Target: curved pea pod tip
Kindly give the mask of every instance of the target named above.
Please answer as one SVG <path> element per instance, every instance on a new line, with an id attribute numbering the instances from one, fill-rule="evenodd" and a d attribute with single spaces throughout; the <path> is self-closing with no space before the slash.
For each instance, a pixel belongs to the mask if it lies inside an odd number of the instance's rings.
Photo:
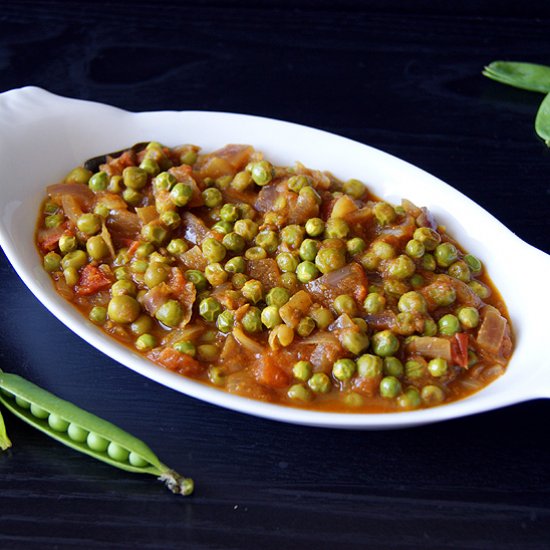
<path id="1" fill-rule="evenodd" d="M 0 450 L 3 451 L 7 450 L 8 448 L 12 446 L 11 442 L 7 434 L 5 425 L 3 417 L 0 411 Z"/>
<path id="2" fill-rule="evenodd" d="M 67 446 L 125 471 L 155 475 L 175 494 L 190 495 L 194 488 L 193 480 L 180 475 L 163 464 L 145 443 L 117 426 L 58 397 L 17 375 L 0 372 L 0 401 L 9 410 L 24 421 Z M 3 432 L 0 424 L 0 445 Z"/>
<path id="3" fill-rule="evenodd" d="M 546 93 L 550 93 L 550 66 L 530 63 L 509 61 L 494 61 L 482 69 L 482 74 L 487 77 L 498 82 L 525 90 Z"/>
<path id="4" fill-rule="evenodd" d="M 548 147 L 550 147 L 550 93 L 547 94 L 539 107 L 536 117 L 535 122 L 535 129 L 539 137 L 543 139 Z"/>

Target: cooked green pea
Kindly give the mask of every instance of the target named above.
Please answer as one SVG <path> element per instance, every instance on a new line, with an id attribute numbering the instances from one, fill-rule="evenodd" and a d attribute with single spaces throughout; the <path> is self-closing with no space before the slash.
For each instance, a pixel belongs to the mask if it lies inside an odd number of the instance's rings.
<path id="1" fill-rule="evenodd" d="M 79 275 L 77 269 L 73 267 L 66 267 L 68 268 L 64 268 L 63 273 L 66 283 L 70 286 L 74 286 L 78 283 L 79 279 Z"/>
<path id="2" fill-rule="evenodd" d="M 419 361 L 415 360 L 410 360 L 405 362 L 405 374 L 407 378 L 412 380 L 420 378 L 424 375 L 425 369 L 425 365 Z"/>
<path id="3" fill-rule="evenodd" d="M 83 266 L 87 263 L 87 256 L 85 252 L 81 250 L 76 250 L 66 254 L 61 261 L 63 269 L 71 268 L 78 269 Z"/>
<path id="4" fill-rule="evenodd" d="M 281 241 L 286 244 L 292 249 L 299 249 L 300 245 L 301 245 L 304 238 L 305 230 L 302 226 L 295 224 L 285 226 L 280 233 L 281 237 Z"/>
<path id="5" fill-rule="evenodd" d="M 170 192 L 170 198 L 173 203 L 174 204 L 179 207 L 182 207 L 188 204 L 191 199 L 193 195 L 193 188 L 188 184 L 180 182 L 175 184 L 172 188 Z"/>
<path id="6" fill-rule="evenodd" d="M 187 341 L 179 341 L 173 344 L 173 348 L 180 353 L 188 355 L 195 358 L 196 352 L 196 347 L 193 342 Z"/>
<path id="7" fill-rule="evenodd" d="M 356 179 L 350 179 L 344 183 L 342 188 L 345 193 L 356 199 L 360 199 L 364 196 L 366 189 L 365 185 L 360 181 Z"/>
<path id="8" fill-rule="evenodd" d="M 250 219 L 240 219 L 235 222 L 234 227 L 234 232 L 240 236 L 247 241 L 252 241 L 258 234 L 258 224 Z M 276 235 L 273 231 L 275 237 L 276 239 Z M 257 243 L 261 246 L 263 245 Z"/>
<path id="9" fill-rule="evenodd" d="M 164 304 L 163 303 L 160 307 L 155 313 L 155 318 L 165 325 L 170 327 L 174 327 L 178 326 L 181 322 L 183 317 L 183 312 L 181 304 L 176 300 L 167 300 Z"/>
<path id="10" fill-rule="evenodd" d="M 266 185 L 272 180 L 274 173 L 274 169 L 270 162 L 263 160 L 265 161 L 254 162 L 250 167 L 250 174 L 252 179 L 257 185 L 262 186 Z"/>
<path id="11" fill-rule="evenodd" d="M 213 286 L 218 286 L 224 283 L 229 278 L 229 273 L 224 269 L 220 263 L 213 263 L 206 266 L 204 273 L 209 283 Z"/>
<path id="12" fill-rule="evenodd" d="M 471 277 L 470 269 L 464 260 L 459 260 L 450 265 L 447 271 L 448 275 L 449 275 L 461 281 L 466 283 L 470 281 Z"/>
<path id="13" fill-rule="evenodd" d="M 89 313 L 88 317 L 91 321 L 97 324 L 101 324 L 105 323 L 107 316 L 107 308 L 100 306 L 93 306 Z"/>
<path id="14" fill-rule="evenodd" d="M 260 246 L 254 246 L 256 247 L 251 247 L 246 250 L 245 253 L 245 257 L 247 260 L 251 260 L 264 259 L 267 257 L 267 251 L 263 248 Z"/>
<path id="15" fill-rule="evenodd" d="M 413 275 L 416 268 L 415 264 L 407 255 L 401 255 L 391 261 L 388 267 L 388 276 L 398 279 L 404 279 L 409 277 Z"/>
<path id="16" fill-rule="evenodd" d="M 318 251 L 319 245 L 318 241 L 308 238 L 303 240 L 300 246 L 299 250 L 299 254 L 302 260 L 307 261 L 313 261 L 316 256 Z"/>
<path id="17" fill-rule="evenodd" d="M 132 206 L 136 206 L 140 203 L 144 196 L 138 191 L 134 189 L 129 188 L 125 188 L 122 193 L 122 196 L 125 202 Z"/>
<path id="18" fill-rule="evenodd" d="M 127 295 L 134 297 L 137 295 L 137 288 L 135 284 L 130 280 L 123 279 L 115 282 L 111 287 L 111 292 L 112 296 L 116 296 Z"/>
<path id="19" fill-rule="evenodd" d="M 135 347 L 140 351 L 148 351 L 154 348 L 157 344 L 157 340 L 153 335 L 148 333 L 144 333 L 137 338 L 135 342 Z"/>
<path id="20" fill-rule="evenodd" d="M 239 219 L 239 212 L 238 208 L 235 204 L 227 203 L 223 205 L 220 211 L 220 216 L 222 220 L 233 223 Z"/>
<path id="21" fill-rule="evenodd" d="M 423 256 L 425 252 L 425 247 L 423 243 L 417 240 L 413 239 L 407 242 L 405 250 L 406 254 L 411 257 L 415 259 L 419 259 Z"/>
<path id="22" fill-rule="evenodd" d="M 78 242 L 75 236 L 65 234 L 60 237 L 58 245 L 60 250 L 64 254 L 76 250 L 78 246 Z"/>
<path id="23" fill-rule="evenodd" d="M 48 417 L 47 421 L 49 426 L 55 431 L 60 432 L 65 432 L 69 426 L 69 422 L 68 422 L 57 414 L 52 413 Z"/>
<path id="24" fill-rule="evenodd" d="M 491 289 L 476 279 L 467 284 L 482 300 L 487 299 L 491 294 Z"/>
<path id="25" fill-rule="evenodd" d="M 242 288 L 248 279 L 248 277 L 243 273 L 234 273 L 232 277 L 231 276 L 231 281 L 234 287 L 234 288 L 239 289 L 238 290 Z"/>
<path id="26" fill-rule="evenodd" d="M 43 265 L 45 270 L 49 272 L 58 271 L 60 268 L 62 263 L 62 259 L 60 255 L 53 251 L 46 254 L 43 258 Z"/>
<path id="27" fill-rule="evenodd" d="M 423 244 L 426 251 L 433 251 L 438 245 L 441 241 L 441 237 L 439 233 L 432 229 L 427 227 L 421 227 L 416 229 L 414 233 L 413 238 Z"/>
<path id="28" fill-rule="evenodd" d="M 404 368 L 402 362 L 397 358 L 393 356 L 389 356 L 384 358 L 383 362 L 384 366 L 384 374 L 389 376 L 400 377 L 404 374 Z"/>
<path id="29" fill-rule="evenodd" d="M 217 317 L 216 322 L 217 327 L 220 332 L 224 333 L 228 333 L 233 330 L 235 317 L 233 312 L 229 310 L 225 310 Z"/>
<path id="30" fill-rule="evenodd" d="M 210 237 L 205 239 L 202 243 L 202 251 L 204 255 L 209 262 L 219 262 L 225 258 L 227 251 L 224 245 L 215 239 Z"/>
<path id="31" fill-rule="evenodd" d="M 372 251 L 378 259 L 387 260 L 394 258 L 396 253 L 395 248 L 391 244 L 381 240 L 376 240 L 372 245 Z"/>
<path id="32" fill-rule="evenodd" d="M 269 329 L 270 329 L 282 322 L 279 312 L 277 307 L 272 305 L 273 306 L 268 306 L 263 309 L 261 315 L 261 320 L 264 325 Z"/>
<path id="33" fill-rule="evenodd" d="M 301 384 L 294 384 L 288 389 L 287 393 L 288 397 L 294 401 L 308 402 L 312 400 L 313 397 L 310 392 L 306 387 Z"/>
<path id="34" fill-rule="evenodd" d="M 274 287 L 267 293 L 266 297 L 266 301 L 267 305 L 272 306 L 279 308 L 286 304 L 290 298 L 291 294 L 286 288 L 280 287 Z"/>
<path id="35" fill-rule="evenodd" d="M 184 240 L 180 238 L 177 238 L 170 241 L 167 246 L 167 250 L 170 254 L 175 255 L 179 255 L 183 254 L 188 251 L 189 247 Z"/>
<path id="36" fill-rule="evenodd" d="M 320 306 L 311 309 L 310 314 L 317 326 L 321 330 L 325 329 L 334 321 L 334 317 L 331 311 L 327 308 Z"/>
<path id="37" fill-rule="evenodd" d="M 332 368 L 332 374 L 334 378 L 340 381 L 346 381 L 352 378 L 356 371 L 356 366 L 355 362 L 351 359 L 340 359 L 335 361 Z"/>
<path id="38" fill-rule="evenodd" d="M 241 321 L 243 327 L 246 332 L 253 333 L 260 332 L 262 329 L 261 311 L 256 307 L 251 307 L 244 315 Z"/>
<path id="39" fill-rule="evenodd" d="M 145 187 L 147 183 L 148 179 L 148 173 L 141 168 L 133 166 L 124 168 L 122 175 L 124 184 L 127 188 L 135 190 L 139 190 Z"/>
<path id="40" fill-rule="evenodd" d="M 421 392 L 421 396 L 423 403 L 430 406 L 435 405 L 442 403 L 445 397 L 443 390 L 437 386 L 433 385 L 427 385 L 422 388 Z"/>
<path id="41" fill-rule="evenodd" d="M 246 281 L 241 290 L 244 297 L 249 301 L 255 304 L 262 300 L 264 295 L 262 283 L 260 281 L 253 279 Z"/>
<path id="42" fill-rule="evenodd" d="M 321 197 L 317 191 L 313 187 L 309 186 L 306 186 L 299 190 L 299 196 L 305 198 L 308 202 L 313 203 L 313 202 L 319 205 L 322 201 Z"/>
<path id="43" fill-rule="evenodd" d="M 224 269 L 229 273 L 244 273 L 246 266 L 246 262 L 242 256 L 237 256 L 232 258 L 225 263 Z"/>
<path id="44" fill-rule="evenodd" d="M 205 276 L 201 271 L 192 269 L 185 272 L 184 276 L 186 280 L 193 283 L 196 289 L 200 291 L 205 290 L 208 286 L 208 282 Z"/>
<path id="45" fill-rule="evenodd" d="M 168 231 L 156 222 L 150 222 L 142 227 L 141 232 L 142 237 L 149 243 L 156 245 L 162 245 L 168 237 Z"/>
<path id="46" fill-rule="evenodd" d="M 439 332 L 446 336 L 452 336 L 460 330 L 460 326 L 459 321 L 455 315 L 451 314 L 447 314 L 439 319 L 438 324 Z"/>
<path id="47" fill-rule="evenodd" d="M 50 228 L 58 227 L 64 221 L 64 217 L 63 214 L 59 213 L 60 214 L 54 214 L 46 217 L 44 223 L 45 227 Z"/>
<path id="48" fill-rule="evenodd" d="M 89 432 L 76 424 L 70 423 L 67 429 L 67 434 L 71 440 L 77 442 L 82 443 L 86 442 L 89 434 Z"/>
<path id="49" fill-rule="evenodd" d="M 144 158 L 140 164 L 139 168 L 151 176 L 156 176 L 160 172 L 160 168 L 158 163 L 153 159 L 148 158 Z"/>
<path id="50" fill-rule="evenodd" d="M 474 275 L 478 275 L 481 273 L 482 269 L 482 264 L 480 260 L 475 256 L 471 254 L 466 254 L 463 259 L 466 263 L 471 271 Z"/>
<path id="51" fill-rule="evenodd" d="M 312 366 L 310 362 L 304 360 L 300 360 L 293 365 L 292 371 L 295 378 L 305 382 L 311 377 L 313 370 Z"/>
<path id="52" fill-rule="evenodd" d="M 171 230 L 173 230 L 180 226 L 181 222 L 181 216 L 177 212 L 168 210 L 164 212 L 160 215 L 160 220 L 162 224 Z"/>
<path id="53" fill-rule="evenodd" d="M 386 225 L 392 223 L 396 219 L 397 215 L 394 208 L 389 204 L 385 202 L 378 202 L 374 205 L 373 210 L 374 214 L 378 222 L 382 225 Z"/>
<path id="54" fill-rule="evenodd" d="M 361 253 L 365 251 L 366 247 L 366 243 L 361 237 L 355 237 L 347 241 L 346 246 L 349 254 L 354 256 Z"/>
<path id="55" fill-rule="evenodd" d="M 381 313 L 385 309 L 386 303 L 386 299 L 379 293 L 370 292 L 367 296 L 364 301 L 363 305 L 365 310 L 367 314 L 372 314 Z"/>
<path id="56" fill-rule="evenodd" d="M 350 231 L 349 226 L 346 221 L 340 218 L 331 218 L 326 222 L 325 229 L 325 233 L 327 238 L 335 238 L 342 239 L 346 238 Z"/>
<path id="57" fill-rule="evenodd" d="M 114 322 L 126 324 L 127 323 L 131 323 L 136 320 L 140 313 L 140 306 L 136 299 L 127 295 L 122 295 L 118 296 L 113 296 L 109 302 L 107 310 L 108 317 Z"/>
<path id="58" fill-rule="evenodd" d="M 443 376 L 447 373 L 448 367 L 446 359 L 441 358 L 435 358 L 430 360 L 427 367 L 430 374 L 435 377 L 439 377 Z"/>
<path id="59" fill-rule="evenodd" d="M 167 190 L 167 191 L 171 190 L 173 186 L 177 183 L 177 181 L 174 175 L 168 172 L 161 172 L 154 178 L 152 183 L 154 188 L 157 190 Z"/>
<path id="60" fill-rule="evenodd" d="M 103 237 L 99 235 L 96 235 L 89 238 L 86 243 L 86 248 L 89 256 L 93 259 L 98 260 L 103 258 L 109 255 L 110 253 L 109 249 Z"/>
<path id="61" fill-rule="evenodd" d="M 297 258 L 292 254 L 288 252 L 284 252 L 279 254 L 278 254 L 276 258 L 277 264 L 279 268 L 283 272 L 295 272 L 298 266 L 299 262 L 298 258 Z"/>
<path id="62" fill-rule="evenodd" d="M 123 181 L 122 176 L 118 175 L 114 175 L 109 179 L 109 183 L 107 189 L 110 193 L 115 193 L 119 194 L 123 192 Z"/>
<path id="63" fill-rule="evenodd" d="M 313 280 L 319 276 L 319 270 L 313 262 L 309 261 L 304 261 L 299 263 L 296 269 L 296 275 L 299 281 L 305 284 Z"/>
<path id="64" fill-rule="evenodd" d="M 383 361 L 380 357 L 370 354 L 364 354 L 357 359 L 356 362 L 358 375 L 363 378 L 375 378 L 382 375 L 383 369 Z"/>
<path id="65" fill-rule="evenodd" d="M 390 398 L 394 398 L 401 393 L 401 384 L 397 378 L 393 376 L 385 376 L 380 382 L 379 389 L 381 397 Z"/>
<path id="66" fill-rule="evenodd" d="M 429 318 L 424 320 L 424 325 L 423 336 L 435 336 L 437 333 L 438 329 L 437 325 L 433 319 Z"/>
<path id="67" fill-rule="evenodd" d="M 70 171 L 65 178 L 65 183 L 75 184 L 73 183 L 80 184 L 87 184 L 91 176 L 92 176 L 92 172 L 83 167 L 78 167 Z"/>
<path id="68" fill-rule="evenodd" d="M 308 336 L 312 333 L 316 326 L 315 321 L 311 317 L 307 316 L 301 319 L 298 324 L 296 328 L 296 332 L 299 336 L 304 338 Z"/>
<path id="69" fill-rule="evenodd" d="M 180 162 L 183 164 L 189 165 L 193 165 L 197 161 L 198 155 L 196 151 L 192 149 L 188 149 L 180 155 Z"/>
<path id="70" fill-rule="evenodd" d="M 454 262 L 458 259 L 458 251 L 452 243 L 446 242 L 437 246 L 434 253 L 435 260 L 440 267 L 448 267 Z"/>
<path id="71" fill-rule="evenodd" d="M 247 189 L 252 183 L 252 178 L 249 172 L 245 171 L 241 171 L 236 174 L 231 182 L 231 187 L 239 191 L 243 191 Z"/>
<path id="72" fill-rule="evenodd" d="M 217 386 L 221 386 L 225 385 L 226 379 L 226 374 L 225 370 L 221 367 L 215 366 L 211 366 L 208 370 L 208 377 L 211 383 Z"/>
<path id="73" fill-rule="evenodd" d="M 323 234 L 325 227 L 325 223 L 322 219 L 318 218 L 310 218 L 305 225 L 305 229 L 306 233 L 312 237 L 317 237 Z"/>
<path id="74" fill-rule="evenodd" d="M 130 328 L 131 332 L 136 335 L 139 336 L 146 333 L 150 332 L 153 326 L 153 321 L 150 316 L 146 314 L 141 314 L 135 321 L 131 323 Z"/>
<path id="75" fill-rule="evenodd" d="M 287 185 L 290 190 L 297 193 L 303 188 L 311 184 L 310 180 L 307 176 L 303 175 L 291 176 L 287 181 Z"/>
<path id="76" fill-rule="evenodd" d="M 456 292 L 454 288 L 450 286 L 446 285 L 440 285 L 436 286 L 431 286 L 428 291 L 429 297 L 433 300 L 435 304 L 442 307 L 447 306 L 453 303 L 456 299 Z"/>
<path id="77" fill-rule="evenodd" d="M 331 382 L 329 377 L 325 373 L 320 372 L 312 374 L 308 381 L 308 385 L 313 392 L 318 393 L 328 393 L 331 388 Z"/>
<path id="78" fill-rule="evenodd" d="M 109 175 L 105 172 L 101 171 L 92 175 L 89 180 L 88 183 L 89 188 L 94 192 L 98 192 L 106 190 L 108 186 L 109 182 Z"/>
<path id="79" fill-rule="evenodd" d="M 98 215 L 90 213 L 84 213 L 78 217 L 76 224 L 79 230 L 83 233 L 87 235 L 91 235 L 95 234 L 101 230 L 101 219 Z"/>
<path id="80" fill-rule="evenodd" d="M 427 305 L 426 301 L 423 296 L 419 293 L 415 291 L 411 291 L 402 295 L 399 300 L 398 304 L 398 308 L 400 312 L 408 312 L 425 313 L 427 310 Z"/>
<path id="81" fill-rule="evenodd" d="M 234 232 L 226 234 L 223 238 L 222 243 L 227 250 L 234 252 L 239 253 L 243 251 L 246 245 L 245 239 L 241 236 Z"/>
<path id="82" fill-rule="evenodd" d="M 199 313 L 204 320 L 212 322 L 216 320 L 217 316 L 221 313 L 222 309 L 221 305 L 214 297 L 209 297 L 202 300 L 199 305 Z"/>
<path id="83" fill-rule="evenodd" d="M 421 403 L 420 395 L 417 389 L 413 387 L 410 387 L 405 390 L 403 394 L 398 397 L 397 401 L 399 406 L 404 409 L 415 409 L 419 407 Z"/>
<path id="84" fill-rule="evenodd" d="M 469 329 L 476 328 L 479 323 L 479 313 L 477 309 L 473 307 L 462 307 L 458 312 L 458 319 L 460 323 L 464 328 Z"/>
<path id="85" fill-rule="evenodd" d="M 357 313 L 357 306 L 353 297 L 347 294 L 343 294 L 336 297 L 333 303 L 333 307 L 336 312 L 340 315 L 345 313 L 351 317 L 354 317 Z"/>
<path id="86" fill-rule="evenodd" d="M 384 330 L 374 334 L 372 337 L 372 348 L 375 354 L 382 357 L 386 357 L 395 354 L 399 348 L 399 339 L 389 330 Z"/>
<path id="87" fill-rule="evenodd" d="M 315 264 L 320 271 L 324 274 L 340 269 L 346 265 L 346 261 L 345 250 L 338 248 L 322 248 L 318 253 L 315 259 Z"/>

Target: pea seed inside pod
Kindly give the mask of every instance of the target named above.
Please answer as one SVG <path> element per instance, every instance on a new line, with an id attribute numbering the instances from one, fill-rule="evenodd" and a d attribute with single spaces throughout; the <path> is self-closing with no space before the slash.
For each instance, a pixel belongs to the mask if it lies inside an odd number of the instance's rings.
<path id="1" fill-rule="evenodd" d="M 150 464 L 139 455 L 133 452 L 132 451 L 129 455 L 128 460 L 131 465 L 137 467 L 145 467 L 149 465 Z"/>
<path id="2" fill-rule="evenodd" d="M 48 423 L 51 428 L 56 431 L 61 432 L 65 432 L 69 426 L 69 422 L 68 422 L 59 416 L 55 414 L 50 414 L 48 417 Z"/>
<path id="3" fill-rule="evenodd" d="M 14 398 L 14 394 L 3 388 L 1 388 L 0 391 L 7 397 L 11 399 Z"/>
<path id="4" fill-rule="evenodd" d="M 107 449 L 107 454 L 112 458 L 120 462 L 126 462 L 129 457 L 129 451 L 125 449 L 119 445 L 111 441 Z"/>
<path id="5" fill-rule="evenodd" d="M 33 416 L 40 419 L 44 419 L 48 418 L 49 414 L 49 412 L 41 407 L 35 404 L 31 404 L 30 407 L 30 411 Z"/>
<path id="6" fill-rule="evenodd" d="M 87 437 L 87 443 L 88 447 L 93 450 L 99 452 L 103 452 L 107 450 L 109 443 L 106 439 L 93 432 L 90 432 Z"/>
<path id="7" fill-rule="evenodd" d="M 86 441 L 88 437 L 89 433 L 88 431 L 75 424 L 71 423 L 67 429 L 67 433 L 70 439 L 76 442 L 82 443 Z"/>
<path id="8" fill-rule="evenodd" d="M 30 409 L 31 405 L 28 401 L 16 395 L 15 400 L 18 406 L 24 409 Z"/>

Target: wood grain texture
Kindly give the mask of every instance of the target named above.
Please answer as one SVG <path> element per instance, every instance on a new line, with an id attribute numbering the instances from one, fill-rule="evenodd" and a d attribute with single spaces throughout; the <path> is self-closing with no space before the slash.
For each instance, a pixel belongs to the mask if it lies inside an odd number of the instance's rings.
<path id="1" fill-rule="evenodd" d="M 544 549 L 550 547 L 550 447 L 548 429 L 549 401 L 539 401 L 438 425 L 393 432 L 340 431 L 305 428 L 256 419 L 199 402 L 144 379 L 106 357 L 72 334 L 36 301 L 1 254 L 0 259 L 0 368 L 25 375 L 44 387 L 116 423 L 147 441 L 163 461 L 196 479 L 197 493 L 189 500 L 173 496 L 152 478 L 119 472 L 61 446 L 5 414 L 13 448 L 0 456 L 0 549 L 87 548 L 467 548 Z M 474 199 L 530 244 L 549 252 L 550 152 L 534 134 L 533 123 L 541 95 L 503 87 L 480 76 L 481 68 L 493 59 L 510 58 L 550 64 L 550 11 L 547 5 L 508 5 L 502 2 L 450 3 L 269 1 L 228 3 L 201 0 L 191 3 L 3 2 L 0 18 L 0 91 L 33 83 L 63 95 L 110 103 L 131 110 L 182 109 L 224 110 L 264 115 L 316 126 L 373 145 L 426 169 Z"/>

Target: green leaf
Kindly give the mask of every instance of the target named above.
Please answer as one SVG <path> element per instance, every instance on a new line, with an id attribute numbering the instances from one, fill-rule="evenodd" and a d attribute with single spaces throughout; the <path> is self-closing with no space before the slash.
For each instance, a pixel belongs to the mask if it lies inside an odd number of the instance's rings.
<path id="1" fill-rule="evenodd" d="M 535 121 L 535 129 L 539 137 L 546 141 L 546 145 L 550 147 L 550 92 L 544 99 L 541 104 L 538 110 Z"/>
<path id="2" fill-rule="evenodd" d="M 8 437 L 7 434 L 3 417 L 0 411 L 0 450 L 4 451 L 8 449 L 12 445 L 11 442 Z"/>
<path id="3" fill-rule="evenodd" d="M 522 62 L 504 61 L 494 61 L 484 68 L 482 74 L 489 78 L 504 84 L 531 91 L 546 93 L 550 93 L 550 66 Z"/>

